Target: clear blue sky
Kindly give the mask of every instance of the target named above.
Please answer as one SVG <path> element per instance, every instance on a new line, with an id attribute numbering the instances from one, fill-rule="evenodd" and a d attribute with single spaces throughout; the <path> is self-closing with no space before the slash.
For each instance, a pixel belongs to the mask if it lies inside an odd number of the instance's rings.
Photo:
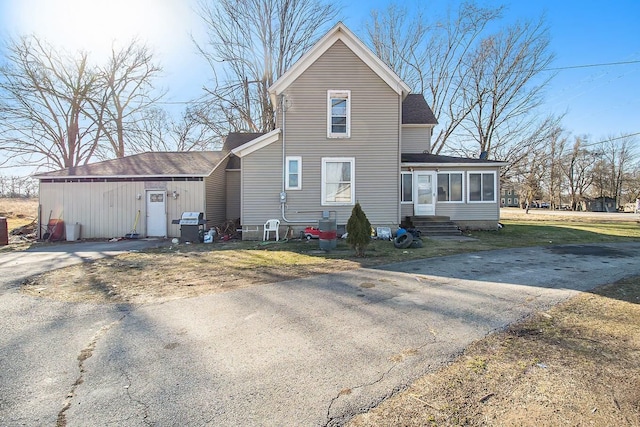
<path id="1" fill-rule="evenodd" d="M 198 94 L 210 74 L 205 64 L 197 56 L 190 38 L 190 31 L 197 37 L 201 36 L 200 22 L 191 9 L 197 0 L 111 0 L 107 2 L 92 0 L 0 0 L 0 37 L 4 38 L 18 34 L 34 32 L 73 51 L 81 47 L 93 51 L 96 56 L 108 48 L 114 38 L 128 39 L 135 35 L 144 40 L 154 49 L 165 70 L 164 86 L 169 89 L 170 101 L 186 101 Z M 569 0 L 503 1 L 486 0 L 479 3 L 486 5 L 506 4 L 504 23 L 519 19 L 536 18 L 545 13 L 551 33 L 551 47 L 557 57 L 553 67 L 565 67 L 634 61 L 640 61 L 640 0 L 614 0 L 607 2 Z M 636 64 L 566 69 L 559 71 L 548 90 L 545 108 L 556 113 L 568 112 L 563 123 L 569 131 L 577 135 L 590 134 L 593 142 L 615 134 L 640 132 L 640 62 Z M 389 2 L 385 0 L 343 0 L 343 22 L 364 39 L 363 23 L 372 8 L 384 9 Z M 418 4 L 430 14 L 441 17 L 450 1 L 438 0 L 427 1 L 402 2 L 410 8 Z"/>

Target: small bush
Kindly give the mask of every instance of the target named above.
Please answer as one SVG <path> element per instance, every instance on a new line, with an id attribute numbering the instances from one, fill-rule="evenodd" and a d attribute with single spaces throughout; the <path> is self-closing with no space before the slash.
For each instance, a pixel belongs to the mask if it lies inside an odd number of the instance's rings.
<path id="1" fill-rule="evenodd" d="M 362 258 L 365 254 L 365 248 L 370 243 L 371 235 L 371 225 L 359 203 L 357 202 L 352 211 L 351 217 L 349 219 L 346 226 L 346 230 L 348 234 L 346 241 L 355 251 L 355 255 Z"/>

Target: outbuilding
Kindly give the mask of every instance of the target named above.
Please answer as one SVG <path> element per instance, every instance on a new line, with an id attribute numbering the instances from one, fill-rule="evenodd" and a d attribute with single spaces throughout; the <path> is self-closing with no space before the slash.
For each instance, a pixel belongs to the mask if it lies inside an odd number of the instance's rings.
<path id="1" fill-rule="evenodd" d="M 50 222 L 59 220 L 67 224 L 79 224 L 81 238 L 103 238 L 120 237 L 133 232 L 142 236 L 175 237 L 179 236 L 179 225 L 171 225 L 171 220 L 179 218 L 184 211 L 203 211 L 207 220 L 213 223 L 225 220 L 226 211 L 225 182 L 225 170 L 228 154 L 223 151 L 210 152 L 151 152 L 35 175 L 40 182 L 39 190 L 40 230 L 45 230 Z"/>

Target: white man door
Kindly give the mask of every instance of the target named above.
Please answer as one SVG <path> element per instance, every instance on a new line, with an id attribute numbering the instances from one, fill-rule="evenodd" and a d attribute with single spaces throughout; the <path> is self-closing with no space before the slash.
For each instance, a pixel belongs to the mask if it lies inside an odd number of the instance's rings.
<path id="1" fill-rule="evenodd" d="M 436 196 L 435 191 L 435 172 L 417 171 L 414 174 L 414 215 L 419 216 L 431 216 L 435 215 L 435 200 Z"/>
<path id="2" fill-rule="evenodd" d="M 166 237 L 167 233 L 166 191 L 152 190 L 154 191 L 147 191 L 146 196 L 146 208 L 147 216 L 146 220 L 147 232 L 147 236 L 160 237 Z"/>

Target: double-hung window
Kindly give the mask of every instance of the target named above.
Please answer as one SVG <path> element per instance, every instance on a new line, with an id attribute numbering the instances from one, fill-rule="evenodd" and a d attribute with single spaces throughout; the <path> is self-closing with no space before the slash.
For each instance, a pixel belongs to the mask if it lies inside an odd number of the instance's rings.
<path id="1" fill-rule="evenodd" d="M 496 172 L 470 172 L 468 175 L 468 198 L 469 202 L 496 202 Z"/>
<path id="2" fill-rule="evenodd" d="M 351 122 L 350 118 L 351 106 L 351 92 L 348 90 L 329 90 L 327 93 L 327 138 L 350 138 L 350 126 Z"/>
<path id="3" fill-rule="evenodd" d="M 410 172 L 401 172 L 401 203 L 413 203 L 413 174 Z"/>
<path id="4" fill-rule="evenodd" d="M 438 173 L 437 179 L 438 195 L 437 200 L 440 202 L 463 202 L 463 172 L 446 172 L 444 173 Z"/>
<path id="5" fill-rule="evenodd" d="M 300 190 L 302 187 L 302 158 L 297 156 L 287 156 L 286 159 L 286 164 L 285 171 L 286 179 L 285 183 L 286 183 L 285 189 L 290 190 Z"/>
<path id="6" fill-rule="evenodd" d="M 322 158 L 322 187 L 321 189 L 322 205 L 353 205 L 355 198 L 355 158 Z"/>

